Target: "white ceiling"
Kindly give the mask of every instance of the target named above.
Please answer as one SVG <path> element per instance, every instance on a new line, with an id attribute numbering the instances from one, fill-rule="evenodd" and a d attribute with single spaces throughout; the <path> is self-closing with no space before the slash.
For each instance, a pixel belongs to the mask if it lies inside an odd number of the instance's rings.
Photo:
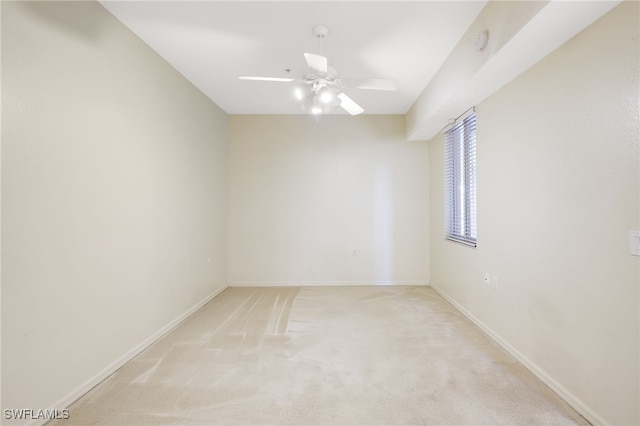
<path id="1" fill-rule="evenodd" d="M 317 53 L 326 56 L 341 78 L 383 78 L 395 80 L 399 89 L 395 92 L 362 90 L 346 87 L 345 92 L 365 109 L 365 114 L 406 114 L 485 5 L 486 1 L 322 1 L 279 1 L 148 1 L 100 1 L 102 5 L 225 111 L 230 114 L 303 114 L 298 101 L 293 98 L 293 85 L 289 83 L 242 81 L 237 78 L 241 75 L 252 75 L 301 78 L 307 72 L 303 53 Z M 329 35 L 322 42 L 313 35 L 312 28 L 319 24 L 329 27 Z M 340 107 L 335 113 L 345 113 Z"/>

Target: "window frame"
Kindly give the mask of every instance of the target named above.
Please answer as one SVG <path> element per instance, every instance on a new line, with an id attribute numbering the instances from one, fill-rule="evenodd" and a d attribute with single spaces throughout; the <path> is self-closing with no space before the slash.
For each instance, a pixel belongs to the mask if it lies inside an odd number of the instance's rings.
<path id="1" fill-rule="evenodd" d="M 475 107 L 458 119 L 444 131 L 445 177 L 445 239 L 473 247 L 477 247 L 477 209 L 476 142 L 476 118 Z"/>

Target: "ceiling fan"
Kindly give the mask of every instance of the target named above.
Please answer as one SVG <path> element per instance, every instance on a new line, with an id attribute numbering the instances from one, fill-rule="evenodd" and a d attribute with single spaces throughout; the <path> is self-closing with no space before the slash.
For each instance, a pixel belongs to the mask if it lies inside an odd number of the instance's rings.
<path id="1" fill-rule="evenodd" d="M 328 59 L 321 55 L 310 53 L 304 53 L 304 57 L 309 70 L 302 79 L 297 80 L 292 78 L 252 76 L 240 76 L 239 79 L 246 80 L 280 82 L 297 82 L 294 92 L 296 98 L 301 101 L 304 109 L 312 114 L 319 114 L 329 111 L 334 108 L 340 107 L 352 115 L 359 115 L 364 109 L 344 93 L 345 80 L 338 78 L 336 70 L 328 65 Z M 357 89 L 396 91 L 396 85 L 393 80 L 383 79 L 348 79 L 349 83 Z M 313 27 L 313 34 L 321 40 L 328 35 L 328 27 L 321 25 Z"/>

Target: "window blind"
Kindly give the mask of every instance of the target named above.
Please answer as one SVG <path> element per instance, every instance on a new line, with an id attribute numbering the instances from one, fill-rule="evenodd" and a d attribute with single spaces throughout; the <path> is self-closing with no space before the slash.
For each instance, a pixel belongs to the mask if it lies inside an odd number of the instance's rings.
<path id="1" fill-rule="evenodd" d="M 476 215 L 476 116 L 474 112 L 445 132 L 445 222 L 446 238 L 451 240 L 470 245 L 475 247 L 477 242 Z"/>

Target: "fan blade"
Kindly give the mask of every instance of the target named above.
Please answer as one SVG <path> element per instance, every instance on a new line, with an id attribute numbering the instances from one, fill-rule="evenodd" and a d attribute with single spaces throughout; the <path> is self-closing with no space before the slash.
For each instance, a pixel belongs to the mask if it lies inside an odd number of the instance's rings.
<path id="1" fill-rule="evenodd" d="M 360 114 L 365 110 L 345 94 L 341 92 L 337 97 L 341 100 L 340 106 L 350 114 L 354 116 Z"/>
<path id="2" fill-rule="evenodd" d="M 348 79 L 344 80 L 348 87 L 353 87 L 359 89 L 373 90 L 388 91 L 397 91 L 397 86 L 395 80 L 385 79 Z"/>
<path id="3" fill-rule="evenodd" d="M 291 78 L 270 77 L 252 76 L 239 76 L 239 79 L 244 80 L 259 81 L 263 81 L 284 82 L 292 82 L 295 80 Z"/>
<path id="4" fill-rule="evenodd" d="M 327 58 L 316 54 L 304 53 L 305 59 L 308 65 L 312 70 L 320 72 L 322 74 L 326 74 L 328 71 L 328 63 Z"/>

